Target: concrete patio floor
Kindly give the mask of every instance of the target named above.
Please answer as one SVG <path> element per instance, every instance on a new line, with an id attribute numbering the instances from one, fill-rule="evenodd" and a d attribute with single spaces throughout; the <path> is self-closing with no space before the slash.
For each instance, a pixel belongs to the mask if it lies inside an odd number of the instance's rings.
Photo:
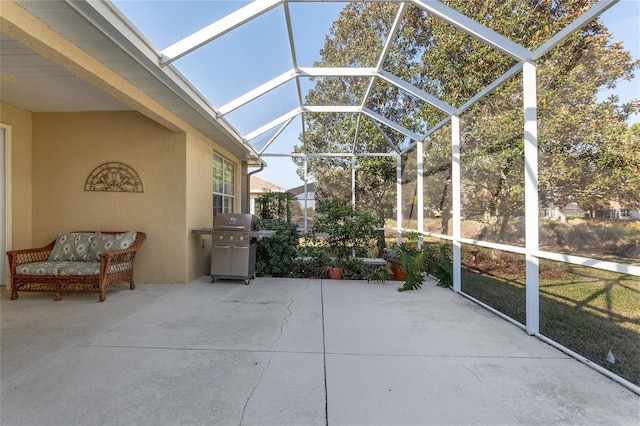
<path id="1" fill-rule="evenodd" d="M 544 425 L 640 425 L 640 397 L 632 392 L 459 295 L 428 282 L 420 291 L 397 293 L 398 282 L 379 284 L 351 281 L 257 278 L 248 287 L 237 281 L 218 281 L 213 285 L 204 277 L 186 285 L 140 285 L 132 292 L 125 283 L 108 291 L 106 303 L 99 303 L 97 294 L 68 294 L 58 303 L 48 293 L 21 293 L 18 300 L 10 301 L 7 289 L 1 291 L 1 381 L 0 422 L 2 426 L 25 425 Z"/>

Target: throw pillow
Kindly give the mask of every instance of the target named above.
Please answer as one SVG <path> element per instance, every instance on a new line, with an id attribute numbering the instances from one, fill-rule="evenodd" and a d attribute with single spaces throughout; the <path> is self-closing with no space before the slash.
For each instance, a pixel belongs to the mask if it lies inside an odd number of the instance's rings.
<path id="1" fill-rule="evenodd" d="M 128 232 L 117 234 L 109 234 L 97 233 L 92 242 L 89 248 L 89 261 L 100 261 L 100 253 L 117 250 L 122 250 L 130 247 L 135 241 L 137 234 L 134 230 L 130 232 Z"/>
<path id="2" fill-rule="evenodd" d="M 53 249 L 48 258 L 49 261 L 87 261 L 90 256 L 90 252 L 89 248 L 93 241 L 97 233 L 79 232 L 61 232 L 58 235 Z"/>

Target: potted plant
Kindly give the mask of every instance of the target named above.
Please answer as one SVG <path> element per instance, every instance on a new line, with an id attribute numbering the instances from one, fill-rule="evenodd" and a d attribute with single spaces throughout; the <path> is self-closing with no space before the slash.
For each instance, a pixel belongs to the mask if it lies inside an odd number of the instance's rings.
<path id="1" fill-rule="evenodd" d="M 423 279 L 423 272 L 425 272 L 425 266 L 422 248 L 418 247 L 417 241 L 420 234 L 408 234 L 408 241 L 402 243 L 394 247 L 393 251 L 394 257 L 394 268 L 400 268 L 404 274 L 404 282 L 403 286 L 399 287 L 398 291 L 414 290 L 421 288 Z M 402 278 L 394 274 L 394 279 Z"/>
<path id="2" fill-rule="evenodd" d="M 384 264 L 376 267 L 367 275 L 367 281 L 370 282 L 384 283 L 388 279 L 394 277 L 393 267 L 392 266 L 392 262 L 388 261 Z"/>
<path id="3" fill-rule="evenodd" d="M 327 202 L 318 206 L 314 229 L 315 236 L 323 235 L 325 238 L 319 239 L 328 249 L 329 254 L 332 259 L 331 269 L 342 269 L 356 251 L 365 249 L 376 236 L 376 218 L 369 212 L 361 212 L 348 205 L 337 202 Z M 336 271 L 332 273 L 343 274 Z"/>
<path id="4" fill-rule="evenodd" d="M 343 267 L 337 266 L 330 266 L 327 271 L 327 275 L 329 279 L 334 279 L 338 280 L 342 279 L 343 275 Z"/>
<path id="5" fill-rule="evenodd" d="M 419 248 L 417 242 L 420 236 L 420 233 L 408 233 L 407 240 L 393 248 L 394 261 L 404 272 L 406 275 L 403 286 L 399 287 L 398 291 L 414 290 L 421 288 L 423 280 L 423 274 L 426 272 L 438 280 L 438 285 L 444 287 L 452 287 L 453 280 L 451 247 L 448 244 L 442 243 L 437 247 L 431 246 L 427 244 L 422 244 Z"/>

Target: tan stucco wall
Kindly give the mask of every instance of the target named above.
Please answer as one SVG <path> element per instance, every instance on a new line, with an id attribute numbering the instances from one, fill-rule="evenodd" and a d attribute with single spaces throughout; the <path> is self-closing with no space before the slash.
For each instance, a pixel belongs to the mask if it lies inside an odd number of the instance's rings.
<path id="1" fill-rule="evenodd" d="M 191 235 L 191 229 L 208 228 L 212 226 L 213 221 L 212 170 L 213 146 L 207 138 L 196 133 L 187 135 L 187 163 L 186 178 L 187 208 L 186 212 L 187 230 L 187 255 L 192 261 L 188 265 L 187 275 L 193 279 L 200 276 L 210 274 L 211 256 L 211 235 Z"/>
<path id="2" fill-rule="evenodd" d="M 33 113 L 33 244 L 38 245 L 50 242 L 59 231 L 86 230 L 138 230 L 147 233 L 147 239 L 136 261 L 136 281 L 142 283 L 175 283 L 188 282 L 191 277 L 187 277 L 186 224 L 185 214 L 186 196 L 186 134 L 174 133 L 136 112 L 96 112 L 92 113 Z M 134 169 L 141 179 L 144 187 L 144 193 L 104 192 L 84 191 L 85 182 L 92 171 L 105 162 L 122 162 Z"/>
<path id="3" fill-rule="evenodd" d="M 212 226 L 212 157 L 215 145 L 206 137 L 197 132 L 186 134 L 173 132 L 135 112 L 53 113 L 32 113 L 2 102 L 0 106 L 0 122 L 12 126 L 12 248 L 19 249 L 42 245 L 51 241 L 60 230 L 140 230 L 147 233 L 147 240 L 137 260 L 136 281 L 142 283 L 187 283 L 200 276 L 210 274 L 211 237 L 192 235 L 192 229 Z M 144 193 L 84 192 L 86 179 L 94 168 L 108 161 L 123 162 L 137 171 L 144 185 Z M 240 189 L 241 167 L 236 162 L 236 189 Z M 236 211 L 240 211 L 240 194 L 236 193 Z M 223 151 L 231 161 L 237 160 Z"/>
<path id="4" fill-rule="evenodd" d="M 14 177 L 18 172 L 20 183 L 14 183 L 14 197 L 22 197 L 14 206 L 14 248 L 26 248 L 50 242 L 58 231 L 80 229 L 113 230 L 137 229 L 147 233 L 147 240 L 136 263 L 136 282 L 184 283 L 209 272 L 210 254 L 210 239 L 202 249 L 202 239 L 191 235 L 191 229 L 212 226 L 212 153 L 214 149 L 230 161 L 236 163 L 236 211 L 240 211 L 240 161 L 126 80 L 11 2 L 3 2 L 0 17 L 3 32 L 53 62 L 140 112 L 46 113 L 32 113 L 18 109 L 2 116 L 16 115 L 26 119 L 19 127 L 26 132 L 33 132 L 33 137 L 19 136 L 31 145 L 24 145 L 25 151 L 14 152 L 12 161 Z M 84 182 L 94 168 L 109 160 L 126 163 L 137 171 L 144 184 L 144 194 L 84 192 Z M 26 117 L 33 120 L 32 127 Z"/>
<path id="5" fill-rule="evenodd" d="M 32 166 L 32 113 L 6 103 L 0 102 L 0 123 L 5 124 L 11 127 L 11 148 L 11 174 L 10 178 L 11 186 L 11 247 L 7 248 L 24 248 L 29 247 L 32 241 L 32 180 L 31 176 Z"/>

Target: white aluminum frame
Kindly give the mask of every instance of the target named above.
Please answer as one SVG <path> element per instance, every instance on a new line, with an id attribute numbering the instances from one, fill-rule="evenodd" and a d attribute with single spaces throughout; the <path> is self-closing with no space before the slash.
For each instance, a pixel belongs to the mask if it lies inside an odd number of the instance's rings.
<path id="1" fill-rule="evenodd" d="M 640 277 L 640 266 L 623 264 L 539 250 L 538 195 L 538 149 L 537 124 L 536 61 L 558 46 L 573 33 L 616 4 L 620 0 L 601 0 L 595 3 L 578 18 L 533 51 L 528 49 L 436 0 L 352 0 L 357 1 L 389 1 L 399 4 L 398 12 L 375 67 L 361 68 L 332 67 L 322 68 L 310 67 L 298 68 L 289 7 L 291 2 L 315 2 L 321 0 L 257 0 L 157 53 L 157 69 L 149 68 L 155 75 L 164 74 L 164 80 L 178 92 L 194 95 L 191 102 L 200 111 L 219 121 L 226 129 L 234 130 L 224 119 L 226 115 L 292 80 L 296 82 L 298 101 L 298 107 L 240 137 L 249 146 L 250 141 L 270 130 L 280 126 L 276 133 L 258 153 L 261 158 L 283 156 L 304 158 L 305 190 L 307 183 L 309 158 L 337 156 L 351 157 L 352 173 L 352 204 L 355 205 L 355 170 L 359 156 L 384 156 L 396 158 L 397 218 L 397 237 L 400 244 L 403 230 L 402 219 L 402 155 L 417 146 L 418 166 L 418 232 L 425 236 L 431 236 L 453 242 L 453 290 L 462 293 L 461 266 L 462 243 L 525 255 L 526 262 L 526 333 L 539 336 L 539 260 L 544 259 L 591 267 Z M 462 238 L 461 221 L 460 115 L 506 81 L 522 71 L 525 211 L 525 247 Z M 397 77 L 384 70 L 383 65 L 391 47 L 391 40 L 398 30 L 409 5 L 415 6 L 507 55 L 516 62 L 511 68 L 481 91 L 457 108 Z M 198 96 L 197 92 L 169 65 L 174 61 L 261 15 L 283 5 L 289 39 L 293 68 L 216 109 Z M 310 113 L 349 113 L 358 114 L 358 124 L 363 116 L 369 117 L 384 136 L 383 125 L 413 140 L 410 145 L 398 147 L 386 136 L 389 146 L 389 153 L 356 153 L 355 148 L 349 153 L 298 153 L 266 154 L 266 150 L 295 117 Z M 451 122 L 452 207 L 453 231 L 451 236 L 424 231 L 423 145 L 432 133 Z M 367 101 L 378 78 L 445 113 L 447 117 L 435 126 L 421 133 L 411 130 L 367 108 Z M 358 106 L 322 106 L 304 105 L 300 81 L 304 77 L 365 77 L 371 79 L 361 102 Z M 153 50 L 143 45 L 141 63 L 153 57 Z M 306 132 L 303 119 L 302 129 L 303 139 Z M 307 215 L 305 207 L 305 228 L 307 223 Z M 345 0 L 322 0 L 341 2 Z"/>

